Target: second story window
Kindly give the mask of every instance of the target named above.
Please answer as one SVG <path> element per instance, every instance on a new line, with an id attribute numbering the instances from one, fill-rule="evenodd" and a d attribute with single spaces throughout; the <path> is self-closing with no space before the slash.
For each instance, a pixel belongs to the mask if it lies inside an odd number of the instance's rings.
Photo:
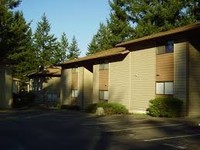
<path id="1" fill-rule="evenodd" d="M 78 67 L 74 67 L 76 68 L 72 68 L 72 73 L 77 73 L 78 71 Z"/>
<path id="2" fill-rule="evenodd" d="M 157 49 L 157 55 L 162 54 L 169 53 L 173 53 L 174 51 L 174 41 L 172 40 L 170 40 L 166 42 L 164 46 L 159 46 Z"/>
<path id="3" fill-rule="evenodd" d="M 108 70 L 109 68 L 109 64 L 108 63 L 104 63 L 99 65 L 99 70 Z"/>

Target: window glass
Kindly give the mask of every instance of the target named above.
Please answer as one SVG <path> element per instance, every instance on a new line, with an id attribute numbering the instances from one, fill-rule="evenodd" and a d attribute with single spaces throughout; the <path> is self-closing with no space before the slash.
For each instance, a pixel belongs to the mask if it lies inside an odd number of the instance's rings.
<path id="1" fill-rule="evenodd" d="M 79 72 L 78 71 L 78 68 L 76 67 L 77 68 L 72 68 L 72 72 L 75 73 Z"/>
<path id="2" fill-rule="evenodd" d="M 157 48 L 157 54 L 164 54 L 165 52 L 165 47 L 164 46 L 160 46 L 158 47 Z"/>
<path id="3" fill-rule="evenodd" d="M 170 53 L 174 51 L 174 41 L 168 41 L 165 46 L 165 51 L 166 53 Z"/>
<path id="4" fill-rule="evenodd" d="M 100 64 L 99 66 L 99 70 L 107 70 L 109 68 L 109 64 L 107 63 L 103 63 L 105 64 Z"/>
<path id="5" fill-rule="evenodd" d="M 74 98 L 78 97 L 78 90 L 74 90 L 76 89 L 72 90 L 72 97 L 76 97 Z"/>
<path id="6" fill-rule="evenodd" d="M 164 94 L 164 83 L 159 82 L 157 83 L 156 84 L 156 94 Z"/>
<path id="7" fill-rule="evenodd" d="M 99 91 L 100 96 L 99 94 L 100 101 L 101 100 L 108 100 L 108 91 Z"/>
<path id="8" fill-rule="evenodd" d="M 173 82 L 165 82 L 165 94 L 173 94 L 174 89 L 173 84 Z"/>

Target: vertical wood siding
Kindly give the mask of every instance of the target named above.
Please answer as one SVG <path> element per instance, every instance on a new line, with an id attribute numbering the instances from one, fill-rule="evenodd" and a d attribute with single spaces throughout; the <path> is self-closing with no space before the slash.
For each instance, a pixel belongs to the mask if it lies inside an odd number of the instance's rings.
<path id="1" fill-rule="evenodd" d="M 156 81 L 173 81 L 174 79 L 174 54 L 172 53 L 166 53 L 168 54 L 164 54 L 156 55 Z"/>
<path id="2" fill-rule="evenodd" d="M 95 103 L 99 102 L 99 65 L 93 65 L 93 103 Z"/>
<path id="3" fill-rule="evenodd" d="M 131 95 L 130 91 L 131 87 L 130 80 L 130 54 L 126 56 L 124 60 L 117 62 L 110 63 L 109 70 L 110 68 L 109 77 L 109 102 L 115 102 L 120 103 L 124 105 L 129 109 L 129 104 Z"/>
<path id="4" fill-rule="evenodd" d="M 109 70 L 99 70 L 99 90 L 108 90 L 108 76 Z"/>
<path id="5" fill-rule="evenodd" d="M 200 114 L 200 51 L 197 50 L 193 45 L 189 44 L 189 116 L 199 116 Z"/>
<path id="6" fill-rule="evenodd" d="M 78 89 L 78 72 L 72 72 L 72 89 Z"/>
<path id="7" fill-rule="evenodd" d="M 72 70 L 70 69 L 62 69 L 61 76 L 61 94 L 60 99 L 61 97 L 61 104 L 63 105 L 67 105 L 71 104 L 71 93 L 72 77 Z"/>
<path id="8" fill-rule="evenodd" d="M 175 49 L 174 52 L 174 97 L 179 98 L 177 99 L 183 100 L 184 104 L 184 115 L 186 115 L 187 111 L 186 109 L 187 101 L 187 67 L 188 58 L 187 53 L 188 49 L 187 42 L 182 42 L 184 43 L 179 43 L 175 44 L 174 49 Z"/>
<path id="9" fill-rule="evenodd" d="M 83 98 L 84 100 L 83 107 L 85 107 L 92 103 L 93 99 L 92 95 L 93 89 L 93 73 L 86 69 L 84 69 L 84 81 L 83 85 L 84 83 L 83 92 Z"/>
<path id="10" fill-rule="evenodd" d="M 131 97 L 130 108 L 132 112 L 146 113 L 145 112 L 149 105 L 149 100 L 154 99 L 155 97 L 155 91 L 156 71 L 156 48 L 152 48 L 143 50 L 137 51 L 135 51 L 131 52 L 132 57 L 131 60 L 132 67 L 131 68 L 131 82 L 132 86 L 131 91 Z"/>

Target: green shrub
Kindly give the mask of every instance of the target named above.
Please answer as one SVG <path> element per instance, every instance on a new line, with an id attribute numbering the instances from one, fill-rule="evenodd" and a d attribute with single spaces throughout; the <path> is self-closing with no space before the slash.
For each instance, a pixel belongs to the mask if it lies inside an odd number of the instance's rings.
<path id="1" fill-rule="evenodd" d="M 157 117 L 180 117 L 182 113 L 182 109 L 183 101 L 180 100 L 175 98 L 169 97 L 159 97 L 161 98 L 156 98 L 152 100 L 150 100 L 150 104 L 148 110 L 147 108 L 147 113 L 152 116 Z"/>
<path id="2" fill-rule="evenodd" d="M 13 108 L 18 108 L 27 106 L 31 106 L 33 103 L 35 96 L 35 94 L 31 92 L 27 93 L 28 92 L 20 92 L 22 93 L 14 94 L 13 95 L 13 105 L 12 103 Z"/>
<path id="3" fill-rule="evenodd" d="M 80 110 L 80 106 L 76 105 L 61 105 L 61 109 L 74 110 L 78 110 L 76 111 Z"/>
<path id="4" fill-rule="evenodd" d="M 128 112 L 128 111 L 124 105 L 116 103 L 94 103 L 96 104 L 92 104 L 87 107 L 86 107 L 85 111 L 89 113 L 95 113 L 97 108 L 99 107 L 103 107 L 105 112 L 105 114 L 111 115 L 112 114 L 127 114 Z"/>

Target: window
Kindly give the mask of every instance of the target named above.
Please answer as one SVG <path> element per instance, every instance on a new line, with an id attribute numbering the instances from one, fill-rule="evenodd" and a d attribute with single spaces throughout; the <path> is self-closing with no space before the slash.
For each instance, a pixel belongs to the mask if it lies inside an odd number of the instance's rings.
<path id="1" fill-rule="evenodd" d="M 72 97 L 76 98 L 77 96 L 78 98 L 78 90 L 77 89 L 73 89 L 72 92 Z"/>
<path id="2" fill-rule="evenodd" d="M 108 63 L 104 63 L 99 65 L 99 70 L 108 70 L 109 68 L 109 64 Z"/>
<path id="3" fill-rule="evenodd" d="M 77 73 L 78 71 L 78 67 L 74 68 L 72 68 L 72 73 Z"/>
<path id="4" fill-rule="evenodd" d="M 172 53 L 174 50 L 174 41 L 170 40 L 172 41 L 167 41 L 167 43 L 165 45 L 165 53 Z"/>
<path id="5" fill-rule="evenodd" d="M 170 95 L 174 94 L 174 87 L 173 82 L 157 82 L 156 85 L 156 94 L 161 94 Z"/>
<path id="6" fill-rule="evenodd" d="M 100 90 L 99 95 L 100 100 L 108 100 L 108 91 L 104 91 Z"/>
<path id="7" fill-rule="evenodd" d="M 174 41 L 172 40 L 168 41 L 165 43 L 165 46 L 159 46 L 157 49 L 157 54 L 160 55 L 158 54 L 172 53 L 174 52 Z"/>

